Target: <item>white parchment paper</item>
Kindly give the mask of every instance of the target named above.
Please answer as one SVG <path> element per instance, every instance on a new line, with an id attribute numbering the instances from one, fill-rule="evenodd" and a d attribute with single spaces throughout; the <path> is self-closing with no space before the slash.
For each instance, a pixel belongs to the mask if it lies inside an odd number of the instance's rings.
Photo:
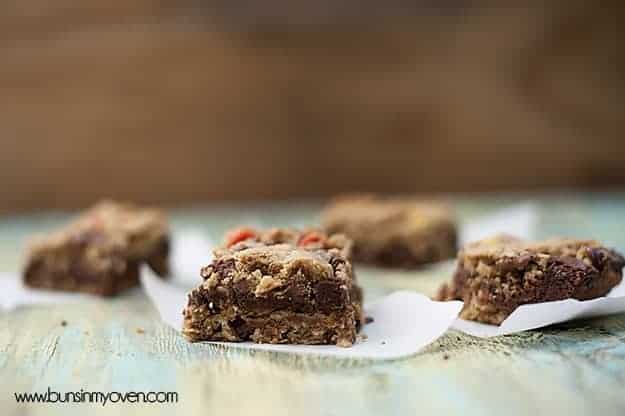
<path id="1" fill-rule="evenodd" d="M 524 305 L 517 308 L 500 326 L 484 324 L 476 322 L 459 319 L 454 323 L 453 328 L 468 334 L 484 338 L 515 333 L 538 328 L 577 319 L 588 318 L 625 312 L 625 281 L 618 285 L 607 296 L 585 301 L 580 301 L 572 299 Z"/>
<path id="2" fill-rule="evenodd" d="M 319 346 L 258 344 L 250 342 L 239 343 L 209 342 L 213 344 L 228 345 L 234 347 L 248 349 L 339 357 L 374 359 L 393 359 L 412 355 L 444 334 L 457 317 L 463 302 L 435 302 L 424 296 L 414 292 L 400 291 L 392 294 L 375 303 L 365 307 L 366 315 L 373 318 L 373 322 L 365 325 L 357 342 L 350 349 L 329 345 Z M 157 309 L 164 322 L 179 332 L 182 327 L 182 310 L 186 303 L 188 290 L 173 283 L 164 281 L 146 269 L 142 276 L 143 287 Z"/>

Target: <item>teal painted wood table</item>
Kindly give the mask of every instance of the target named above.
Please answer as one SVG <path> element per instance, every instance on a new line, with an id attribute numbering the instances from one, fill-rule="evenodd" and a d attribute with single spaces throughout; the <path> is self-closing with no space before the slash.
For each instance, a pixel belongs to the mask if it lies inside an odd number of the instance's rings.
<path id="1" fill-rule="evenodd" d="M 153 307 L 139 289 L 117 298 L 64 305 L 27 307 L 0 314 L 0 414 L 166 414 L 186 412 L 190 414 L 353 415 L 412 414 L 516 415 L 567 414 L 625 415 L 625 314 L 568 323 L 508 336 L 480 339 L 451 330 L 420 353 L 405 359 L 390 361 L 349 360 L 241 350 L 186 342 L 178 333 L 161 323 Z M 625 194 L 567 194 L 549 198 L 534 198 L 540 213 L 538 236 L 564 235 L 596 238 L 624 251 L 625 247 Z M 224 230 L 241 223 L 260 225 L 301 225 L 315 223 L 319 205 L 314 203 L 286 203 L 245 206 L 220 206 L 170 211 L 174 230 L 193 229 L 203 231 L 218 239 Z M 45 392 L 48 388 L 57 392 L 176 392 L 177 403 L 162 404 L 134 403 L 116 404 L 56 403 L 23 405 L 16 403 L 14 392 Z M 64 213 L 0 218 L 0 271 L 19 271 L 22 245 L 29 234 L 50 229 L 68 218 Z M 370 300 L 399 289 L 411 289 L 430 295 L 448 275 L 439 271 L 391 272 L 381 278 L 379 270 L 360 268 L 360 279 Z M 458 199 L 459 218 L 467 220 L 527 198 L 494 198 Z"/>

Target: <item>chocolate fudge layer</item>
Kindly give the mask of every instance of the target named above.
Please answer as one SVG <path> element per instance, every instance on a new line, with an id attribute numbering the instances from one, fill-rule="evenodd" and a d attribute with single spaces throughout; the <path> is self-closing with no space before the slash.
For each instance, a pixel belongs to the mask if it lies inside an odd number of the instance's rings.
<path id="1" fill-rule="evenodd" d="M 440 300 L 464 300 L 464 307 L 460 316 L 464 319 L 478 321 L 491 324 L 499 324 L 520 305 L 572 298 L 582 300 L 592 299 L 606 294 L 615 286 L 621 282 L 625 260 L 621 255 L 591 240 L 556 239 L 532 243 L 505 236 L 499 236 L 474 243 L 461 250 L 458 257 L 458 265 L 451 284 L 445 284 L 440 288 L 438 296 Z"/>
<path id="2" fill-rule="evenodd" d="M 349 257 L 349 241 L 338 235 L 328 237 L 318 232 L 300 233 L 296 231 L 275 229 L 262 233 L 247 229 L 232 233 L 226 246 L 215 250 L 213 262 L 202 270 L 203 283 L 189 294 L 188 304 L 184 311 L 183 335 L 191 341 L 253 341 L 259 343 L 321 344 L 352 345 L 362 322 L 362 290 L 357 286 Z"/>
<path id="3" fill-rule="evenodd" d="M 354 241 L 353 254 L 355 261 L 385 266 L 410 268 L 425 264 L 453 258 L 457 250 L 457 233 L 453 215 L 450 209 L 442 203 L 393 198 L 385 199 L 368 196 L 351 196 L 337 199 L 329 204 L 322 214 L 323 228 L 329 233 L 342 233 Z"/>
<path id="4" fill-rule="evenodd" d="M 30 245 L 23 274 L 24 283 L 28 286 L 38 288 L 88 293 L 105 296 L 114 295 L 128 288 L 138 285 L 139 269 L 142 263 L 148 264 L 158 275 L 165 276 L 168 272 L 169 232 L 166 219 L 163 213 L 157 210 L 140 208 L 133 205 L 106 201 L 98 204 L 61 230 L 34 240 Z"/>

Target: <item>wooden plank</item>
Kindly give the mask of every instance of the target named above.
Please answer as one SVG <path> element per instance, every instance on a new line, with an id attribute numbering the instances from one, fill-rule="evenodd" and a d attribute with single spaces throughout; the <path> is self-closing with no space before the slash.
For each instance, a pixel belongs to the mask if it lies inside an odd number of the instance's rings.
<path id="1" fill-rule="evenodd" d="M 624 184 L 625 122 L 622 116 L 624 101 L 623 7 L 560 0 L 544 6 L 470 8 L 461 15 L 408 15 L 404 24 L 388 23 L 379 28 L 344 26 L 294 28 L 240 25 L 236 18 L 224 26 L 218 2 L 190 0 L 87 0 L 22 0 L 0 4 L 0 212 L 84 206 L 103 195 L 145 201 L 174 203 L 231 199 L 245 200 L 324 196 L 346 190 L 393 192 L 465 191 L 560 186 L 603 186 Z M 234 7 L 243 14 L 255 9 L 248 3 Z"/>
<path id="2" fill-rule="evenodd" d="M 621 392 L 625 377 L 625 315 L 569 323 L 525 333 L 482 340 L 452 331 L 411 358 L 389 362 L 355 361 L 265 353 L 187 343 L 181 336 L 161 323 L 149 302 L 138 290 L 117 298 L 64 306 L 23 308 L 0 316 L 0 407 L 5 415 L 20 414 L 25 408 L 16 404 L 12 392 L 52 389 L 59 391 L 91 390 L 112 391 L 162 390 L 179 392 L 177 405 L 32 405 L 33 414 L 111 413 L 130 414 L 182 412 L 196 413 L 349 415 L 414 414 L 520 415 L 587 414 L 617 415 L 625 413 L 625 395 Z M 625 208 L 625 197 L 594 195 L 541 202 L 542 234 L 565 232 L 595 236 L 623 249 L 625 240 L 620 229 Z M 228 225 L 254 218 L 264 225 L 314 223 L 317 205 L 274 205 L 253 208 L 223 207 L 174 212 L 175 229 L 194 227 L 218 236 Z M 363 269 L 362 282 L 370 299 L 401 287 L 430 293 L 447 272 L 411 273 L 394 272 L 385 277 L 373 269 Z M 7 241 L 20 241 L 35 229 L 49 228 L 63 218 L 54 216 L 45 218 L 6 218 L 0 222 L 0 270 L 16 270 L 19 265 L 19 247 Z M 460 203 L 461 217 L 466 218 L 506 204 L 505 200 Z"/>

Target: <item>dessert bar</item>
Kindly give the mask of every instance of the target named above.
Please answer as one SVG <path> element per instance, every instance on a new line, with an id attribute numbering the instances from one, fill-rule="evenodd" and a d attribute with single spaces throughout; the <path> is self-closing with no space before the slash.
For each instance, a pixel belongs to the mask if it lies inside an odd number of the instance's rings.
<path id="1" fill-rule="evenodd" d="M 160 277 L 168 274 L 169 233 L 167 221 L 164 214 L 159 210 L 142 208 L 132 205 L 105 201 L 96 205 L 64 228 L 48 235 L 37 238 L 30 245 L 23 274 L 24 283 L 29 287 L 87 293 L 108 296 L 114 295 L 128 288 L 138 285 L 140 264 L 148 264 Z"/>
<path id="2" fill-rule="evenodd" d="M 480 241 L 469 245 L 459 252 L 457 269 L 450 284 L 445 284 L 439 289 L 438 300 L 462 300 L 465 304 L 460 316 L 464 319 L 478 321 L 491 324 L 499 324 L 520 305 L 573 298 L 580 300 L 586 300 L 604 296 L 615 286 L 621 282 L 625 260 L 621 255 L 593 240 L 554 239 L 541 242 L 525 242 L 509 236 L 497 236 L 490 239 Z"/>
<path id="3" fill-rule="evenodd" d="M 202 284 L 191 292 L 184 313 L 183 334 L 191 341 L 252 341 L 260 343 L 321 344 L 352 345 L 362 322 L 362 292 L 356 284 L 353 270 L 349 259 L 350 243 L 345 237 L 338 235 L 329 236 L 317 231 L 300 232 L 295 230 L 277 229 L 260 232 L 250 229 L 239 229 L 228 235 L 224 246 L 215 250 L 213 262 L 201 270 Z"/>
<path id="4" fill-rule="evenodd" d="M 443 203 L 417 201 L 409 199 L 389 198 L 380 198 L 365 195 L 343 197 L 335 200 L 324 210 L 322 217 L 323 229 L 329 233 L 343 233 L 354 242 L 353 252 L 354 260 L 382 266 L 408 268 L 453 258 L 456 253 L 457 236 L 456 227 L 451 210 Z"/>

